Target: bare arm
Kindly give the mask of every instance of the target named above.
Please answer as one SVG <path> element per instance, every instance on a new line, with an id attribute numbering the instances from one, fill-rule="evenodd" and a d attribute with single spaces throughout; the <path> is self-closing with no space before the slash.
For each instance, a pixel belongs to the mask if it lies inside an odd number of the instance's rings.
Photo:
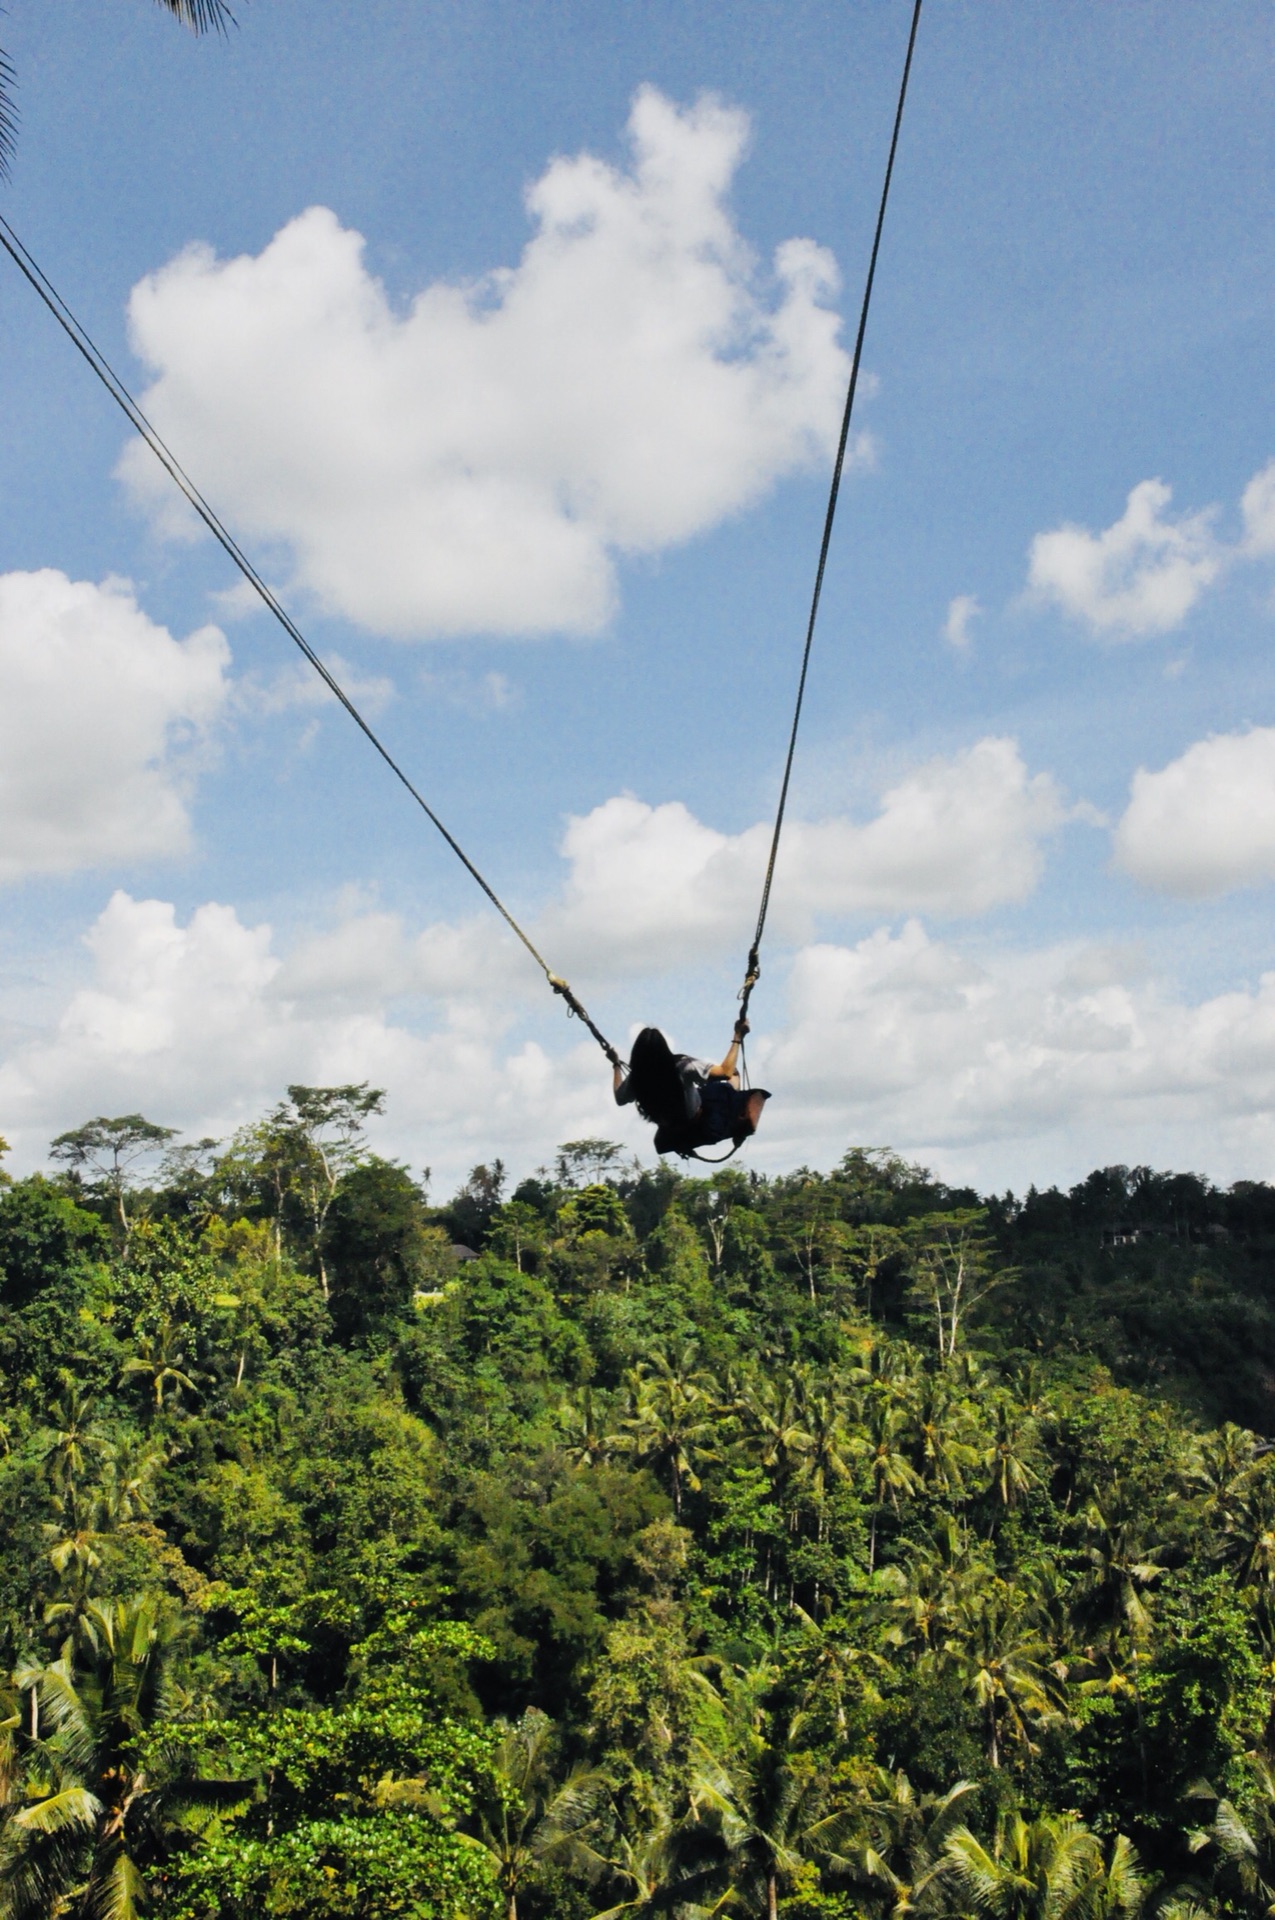
<path id="1" fill-rule="evenodd" d="M 743 1022 L 738 1025 L 731 1044 L 726 1055 L 720 1063 L 710 1069 L 710 1077 L 728 1079 L 735 1085 L 739 1084 L 737 1069 L 738 1054 L 744 1035 L 748 1030 L 747 1022 Z"/>

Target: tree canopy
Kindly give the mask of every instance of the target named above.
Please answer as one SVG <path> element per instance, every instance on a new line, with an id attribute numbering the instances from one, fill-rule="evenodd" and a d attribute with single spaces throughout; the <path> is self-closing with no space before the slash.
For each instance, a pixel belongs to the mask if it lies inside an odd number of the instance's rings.
<path id="1" fill-rule="evenodd" d="M 415 1920 L 700 1920 L 719 1909 L 774 1920 L 1120 1920 L 1268 1914 L 1275 1893 L 1275 1452 L 1275 1188 L 1113 1167 L 1063 1191 L 991 1196 L 950 1188 L 894 1155 L 853 1148 L 835 1169 L 764 1179 L 733 1165 L 699 1181 L 636 1166 L 608 1141 L 577 1140 L 513 1190 L 499 1158 L 477 1167 L 450 1201 L 431 1205 L 427 1178 L 374 1154 L 363 1129 L 384 1098 L 370 1087 L 297 1088 L 231 1140 L 183 1145 L 142 1114 L 92 1120 L 53 1142 L 54 1173 L 0 1181 L 0 1920 L 413 1916 Z"/>

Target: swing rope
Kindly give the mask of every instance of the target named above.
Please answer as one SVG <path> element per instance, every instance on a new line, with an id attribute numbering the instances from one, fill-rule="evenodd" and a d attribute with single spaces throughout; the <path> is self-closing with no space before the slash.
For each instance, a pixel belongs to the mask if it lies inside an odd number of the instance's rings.
<path id="1" fill-rule="evenodd" d="M 563 999 L 570 1015 L 581 1020 L 613 1066 L 623 1065 L 618 1052 L 596 1026 L 567 981 L 552 971 L 534 943 L 417 788 L 312 646 L 190 478 L 114 370 L 1 214 L 0 243 L 216 540 L 474 880 L 544 974 L 552 990 Z"/>
<path id="2" fill-rule="evenodd" d="M 858 325 L 848 387 L 826 511 L 776 817 L 755 931 L 747 960 L 745 978 L 739 994 L 740 1010 L 735 1030 L 738 1037 L 746 1032 L 749 1001 L 760 976 L 760 948 L 767 916 L 788 797 L 814 635 L 844 467 L 876 269 L 923 0 L 914 0 L 911 25 Z"/>
<path id="3" fill-rule="evenodd" d="M 553 992 L 564 1000 L 570 1016 L 580 1019 L 612 1065 L 622 1067 L 621 1056 L 598 1028 L 566 980 L 554 973 L 520 924 L 416 787 L 312 646 L 191 479 L 84 328 L 1 214 L 0 244 L 215 539 L 476 883 L 543 973 Z M 784 821 L 814 635 L 846 455 L 873 286 L 923 0 L 914 0 L 910 31 L 864 292 L 819 554 L 779 798 L 755 931 L 749 952 L 735 1032 L 741 1042 L 748 1029 L 747 1015 L 752 992 L 760 977 L 760 954 Z"/>

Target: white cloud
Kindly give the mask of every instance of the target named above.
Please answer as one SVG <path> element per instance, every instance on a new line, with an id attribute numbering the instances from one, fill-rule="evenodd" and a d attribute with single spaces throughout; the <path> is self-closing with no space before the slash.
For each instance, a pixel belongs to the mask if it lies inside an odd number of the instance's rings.
<path id="1" fill-rule="evenodd" d="M 179 642 L 140 610 L 126 581 L 72 582 L 62 572 L 47 570 L 0 575 L 0 879 L 178 855 L 190 842 L 186 797 L 190 743 L 223 711 L 230 653 L 220 630 L 208 625 Z"/>
<path id="2" fill-rule="evenodd" d="M 1128 640 L 1169 631 L 1181 624 L 1204 589 L 1218 577 L 1228 556 L 1213 534 L 1214 509 L 1174 519 L 1166 517 L 1172 490 L 1153 478 L 1132 488 L 1122 517 L 1099 535 L 1073 523 L 1035 537 L 1030 548 L 1029 589 L 1039 600 L 1051 602 L 1107 639 Z"/>
<path id="3" fill-rule="evenodd" d="M 279 954 L 269 926 L 244 927 L 231 907 L 207 903 L 182 926 L 172 905 L 117 892 L 87 936 L 94 977 L 72 995 L 55 1027 L 18 1048 L 0 1070 L 0 1120 L 29 1160 L 46 1137 L 93 1111 L 140 1111 L 195 1132 L 222 1132 L 258 1111 L 291 1081 L 340 1082 L 369 1078 L 392 1092 L 396 1149 L 463 1173 L 462 1161 L 502 1150 L 542 1159 L 559 1139 L 601 1132 L 643 1138 L 614 1108 L 591 1040 L 570 1047 L 560 1010 L 516 943 L 486 911 L 412 931 L 357 893 L 337 903 L 334 924 Z M 530 921 L 532 934 L 565 970 L 621 1045 L 641 1012 L 668 998 L 654 981 L 705 960 L 743 957 L 770 832 L 766 823 L 730 837 L 702 824 L 680 803 L 655 808 L 621 796 L 569 823 L 562 850 L 568 866 L 559 897 Z M 843 819 L 789 823 L 772 921 L 771 975 L 782 978 L 782 942 L 804 935 L 820 916 L 921 906 L 934 913 L 972 913 L 1023 894 L 1035 881 L 1042 837 L 1066 817 L 1049 776 L 1030 776 L 1013 741 L 987 739 L 949 760 L 932 760 L 893 785 L 866 826 Z M 682 1036 L 687 1046 L 715 1045 L 717 1020 L 710 1035 Z"/>
<path id="4" fill-rule="evenodd" d="M 135 287 L 129 309 L 135 350 L 156 375 L 143 404 L 214 503 L 245 537 L 284 543 L 301 587 L 362 625 L 397 636 L 599 629 L 615 606 L 614 553 L 652 553 L 692 537 L 756 500 L 776 479 L 830 451 L 848 368 L 828 301 L 837 287 L 833 258 L 811 241 L 791 238 L 778 248 L 768 289 L 731 220 L 725 198 L 746 143 L 747 118 L 706 96 L 683 112 L 651 87 L 637 94 L 629 124 L 633 165 L 624 171 L 587 154 L 554 160 L 526 196 L 535 231 L 518 264 L 467 286 L 432 283 L 401 314 L 363 264 L 363 240 L 317 206 L 285 226 L 260 256 L 221 261 L 196 246 Z M 121 471 L 163 517 L 171 504 L 165 480 L 142 445 L 126 449 Z"/>
<path id="5" fill-rule="evenodd" d="M 975 954 L 909 923 L 850 945 L 811 944 L 792 956 L 786 994 L 773 967 L 752 1043 L 754 1077 L 775 1093 L 751 1160 L 764 1168 L 829 1163 L 851 1143 L 889 1144 L 984 1184 L 1074 1178 L 1106 1160 L 1191 1165 L 1225 1179 L 1266 1170 L 1275 1140 L 1275 976 L 1192 1004 L 1149 972 L 1145 955 L 1126 947 L 1082 943 Z M 115 895 L 87 937 L 94 978 L 72 995 L 59 1022 L 0 1066 L 0 1122 L 24 1165 L 39 1162 L 50 1135 L 94 1112 L 140 1111 L 192 1134 L 221 1133 L 264 1110 L 291 1080 L 322 1084 L 367 1079 L 390 1090 L 389 1114 L 376 1139 L 381 1149 L 434 1167 L 443 1192 L 477 1159 L 503 1152 L 519 1172 L 545 1160 L 559 1140 L 595 1133 L 623 1140 L 650 1158 L 649 1134 L 631 1112 L 613 1107 L 605 1065 L 524 967 L 527 997 L 516 1003 L 500 970 L 464 966 L 480 949 L 478 929 L 428 929 L 413 938 L 390 915 L 359 913 L 290 958 L 278 955 L 268 926 L 246 927 L 228 906 L 204 905 L 183 926 L 170 905 Z M 438 1026 L 424 1033 L 390 1008 L 393 998 L 420 985 L 420 954 L 449 946 L 457 967 L 436 977 Z M 731 1009 L 715 1004 L 674 1043 L 701 1049 L 715 1043 Z M 527 1006 L 543 1039 L 521 1031 Z"/>
<path id="6" fill-rule="evenodd" d="M 989 737 L 951 758 L 936 758 L 907 775 L 882 796 L 878 815 L 863 826 L 843 817 L 786 824 L 772 906 L 772 929 L 781 937 L 805 937 L 818 915 L 921 912 L 942 917 L 972 916 L 1028 897 L 1042 868 L 1041 841 L 1068 817 L 1051 775 L 1029 775 L 1015 741 Z M 688 956 L 747 947 L 772 831 L 765 821 L 731 837 L 705 825 L 677 801 L 654 807 L 621 795 L 569 823 L 562 847 L 571 867 L 561 902 L 542 917 L 537 931 L 574 965 L 603 964 L 636 972 L 679 964 Z"/>
<path id="7" fill-rule="evenodd" d="M 450 1180 L 483 1154 L 521 1151 L 528 1163 L 561 1139 L 598 1132 L 615 1108 L 592 1041 L 551 1058 L 533 1041 L 507 1041 L 509 999 L 500 991 L 478 998 L 491 976 L 471 971 L 436 1032 L 424 1035 L 391 1021 L 385 1003 L 397 986 L 394 950 L 379 971 L 371 962 L 371 943 L 404 949 L 401 929 L 376 914 L 335 930 L 326 947 L 291 967 L 276 955 L 270 926 L 244 927 L 232 907 L 206 903 L 181 926 L 172 904 L 116 893 L 87 935 L 94 980 L 73 995 L 53 1030 L 18 1049 L 0 1068 L 0 1113 L 22 1161 L 37 1162 L 50 1135 L 94 1112 L 139 1111 L 194 1135 L 223 1135 L 276 1100 L 288 1083 L 337 1084 L 368 1079 L 391 1092 L 396 1134 L 382 1144 L 444 1167 Z"/>
<path id="8" fill-rule="evenodd" d="M 1084 810 L 1066 810 L 1050 775 L 1029 775 L 1014 741 L 989 737 L 950 759 L 932 759 L 885 792 L 875 819 L 862 826 L 840 817 L 812 823 L 792 818 L 786 828 L 768 927 L 778 941 L 805 938 L 820 919 L 879 913 L 971 917 L 1026 897 L 1039 878 L 1043 838 Z M 605 989 L 616 982 L 743 955 L 754 921 L 772 827 L 764 821 L 733 837 L 702 823 L 679 801 L 655 806 L 622 794 L 569 821 L 560 848 L 568 867 L 558 897 L 526 921 L 532 938 L 572 979 Z M 411 940 L 393 915 L 355 910 L 335 931 L 306 940 L 286 963 L 284 986 L 332 1005 L 354 1005 L 369 994 L 434 996 L 451 1002 L 477 996 L 525 1003 L 541 991 L 535 971 L 485 910 L 457 923 L 436 922 Z"/>
<path id="9" fill-rule="evenodd" d="M 850 1141 L 889 1142 L 955 1169 L 974 1169 L 982 1182 L 1076 1177 L 1091 1166 L 1117 1160 L 1193 1166 L 1225 1178 L 1267 1171 L 1275 1138 L 1275 974 L 1263 975 L 1259 985 L 1190 1004 L 1152 977 L 1136 951 L 1073 944 L 1040 950 L 973 955 L 934 941 L 914 921 L 897 934 L 883 929 L 853 947 L 817 945 L 797 954 L 789 981 L 790 1017 L 785 1032 L 755 1045 L 755 1077 L 784 1093 L 774 1105 L 771 1150 L 790 1161 L 816 1141 L 826 1158 Z"/>
<path id="10" fill-rule="evenodd" d="M 1263 557 L 1275 554 L 1275 459 L 1255 475 L 1246 487 L 1241 499 L 1241 511 L 1244 529 L 1243 550 L 1249 555 Z"/>
<path id="11" fill-rule="evenodd" d="M 972 621 L 984 612 L 976 596 L 962 594 L 953 598 L 949 604 L 943 631 L 945 639 L 959 654 L 967 654 L 973 645 L 969 629 Z"/>
<path id="12" fill-rule="evenodd" d="M 1213 736 L 1196 743 L 1158 772 L 1139 769 L 1132 782 L 1130 803 L 1117 828 L 1114 845 L 1117 864 L 1138 881 L 1157 890 L 1189 897 L 1204 897 L 1275 879 L 1275 728 L 1256 727 L 1241 733 Z"/>

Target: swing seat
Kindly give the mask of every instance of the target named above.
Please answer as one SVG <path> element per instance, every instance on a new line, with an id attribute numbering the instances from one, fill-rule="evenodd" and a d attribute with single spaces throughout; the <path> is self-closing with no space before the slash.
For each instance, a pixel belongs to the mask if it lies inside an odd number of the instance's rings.
<path id="1" fill-rule="evenodd" d="M 732 1140 L 737 1148 L 755 1130 L 747 1124 L 747 1105 L 752 1093 L 762 1093 L 768 1099 L 770 1094 L 764 1089 L 743 1090 L 735 1088 L 727 1079 L 711 1079 L 701 1088 L 701 1110 L 694 1120 L 677 1127 L 660 1126 L 655 1133 L 653 1144 L 657 1153 L 693 1157 L 699 1148 Z"/>

